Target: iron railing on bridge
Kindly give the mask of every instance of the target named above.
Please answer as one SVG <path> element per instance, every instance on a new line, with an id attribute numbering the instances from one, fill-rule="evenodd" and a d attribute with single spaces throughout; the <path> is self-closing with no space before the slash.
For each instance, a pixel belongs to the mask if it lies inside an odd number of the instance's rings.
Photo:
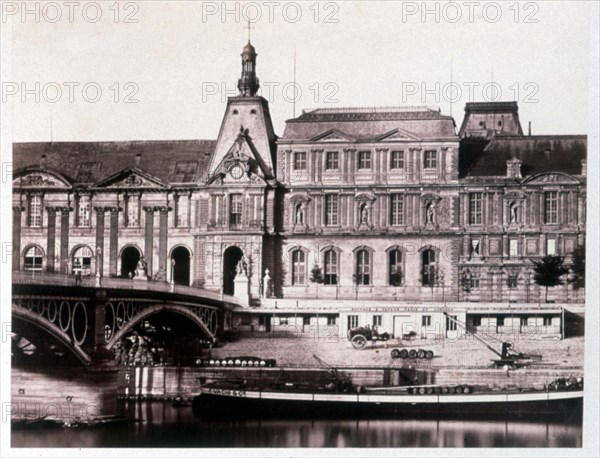
<path id="1" fill-rule="evenodd" d="M 20 271 L 12 273 L 12 283 L 22 285 L 33 284 L 103 288 L 125 289 L 164 292 L 168 292 L 206 298 L 229 303 L 241 306 L 244 306 L 243 301 L 236 297 L 200 288 L 188 286 L 171 284 L 163 282 L 158 282 L 150 280 L 140 280 L 109 277 L 83 276 L 79 277 L 72 275 Z"/>

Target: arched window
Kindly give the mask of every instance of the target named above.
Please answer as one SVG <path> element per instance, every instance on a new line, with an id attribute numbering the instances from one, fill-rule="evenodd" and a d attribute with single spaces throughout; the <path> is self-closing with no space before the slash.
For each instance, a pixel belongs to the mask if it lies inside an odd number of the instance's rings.
<path id="1" fill-rule="evenodd" d="M 365 249 L 360 249 L 356 254 L 356 283 L 359 285 L 371 285 L 371 257 L 370 252 Z"/>
<path id="2" fill-rule="evenodd" d="M 401 286 L 403 278 L 402 265 L 402 252 L 398 249 L 394 249 L 389 252 L 388 256 L 389 264 L 388 268 L 389 276 L 389 285 L 394 286 Z"/>
<path id="3" fill-rule="evenodd" d="M 433 249 L 429 248 L 422 251 L 422 286 L 434 286 L 437 282 L 437 257 L 436 253 Z"/>
<path id="4" fill-rule="evenodd" d="M 338 284 L 338 254 L 335 250 L 331 249 L 324 253 L 324 285 L 334 285 Z"/>
<path id="5" fill-rule="evenodd" d="M 43 262 L 43 253 L 40 247 L 36 246 L 32 246 L 25 252 L 24 259 L 24 270 L 29 271 L 41 271 Z"/>
<path id="6" fill-rule="evenodd" d="M 305 254 L 303 250 L 297 249 L 292 252 L 292 285 L 301 285 L 305 284 L 306 276 L 306 269 Z"/>
<path id="7" fill-rule="evenodd" d="M 84 276 L 88 276 L 91 275 L 91 266 L 92 252 L 90 248 L 86 246 L 78 247 L 73 254 L 72 265 L 72 273 L 76 274 L 79 273 Z"/>

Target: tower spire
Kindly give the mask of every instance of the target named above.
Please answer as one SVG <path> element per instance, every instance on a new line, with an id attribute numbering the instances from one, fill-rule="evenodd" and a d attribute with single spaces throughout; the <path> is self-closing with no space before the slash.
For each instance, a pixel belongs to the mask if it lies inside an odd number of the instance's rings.
<path id="1" fill-rule="evenodd" d="M 260 87 L 258 78 L 256 75 L 256 59 L 257 55 L 255 49 L 250 42 L 250 21 L 248 21 L 248 44 L 244 47 L 241 55 L 242 59 L 242 73 L 238 82 L 239 96 L 246 97 L 254 97 Z"/>

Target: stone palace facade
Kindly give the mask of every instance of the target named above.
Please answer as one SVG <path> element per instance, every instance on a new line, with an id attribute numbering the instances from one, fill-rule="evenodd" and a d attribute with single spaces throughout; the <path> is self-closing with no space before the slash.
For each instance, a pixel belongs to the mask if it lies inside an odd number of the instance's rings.
<path id="1" fill-rule="evenodd" d="M 238 96 L 229 98 L 216 141 L 64 142 L 14 144 L 13 221 L 13 270 L 121 277 L 143 276 L 150 281 L 174 282 L 249 298 L 250 305 L 260 306 L 267 298 L 394 301 L 413 303 L 437 301 L 470 302 L 538 302 L 542 292 L 532 279 L 532 261 L 546 254 L 559 254 L 570 264 L 574 248 L 585 243 L 586 172 L 587 136 L 536 136 L 523 134 L 516 102 L 468 103 L 458 134 L 453 118 L 427 107 L 315 109 L 287 121 L 282 137 L 275 135 L 267 101 L 259 95 L 255 49 L 249 42 L 243 50 Z M 558 303 L 583 302 L 584 294 L 567 283 L 550 291 L 549 299 Z"/>

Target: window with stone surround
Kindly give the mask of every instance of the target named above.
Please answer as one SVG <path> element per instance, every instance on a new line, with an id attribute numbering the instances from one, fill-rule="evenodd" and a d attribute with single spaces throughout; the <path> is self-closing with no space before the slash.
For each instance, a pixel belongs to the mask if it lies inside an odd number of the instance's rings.
<path id="1" fill-rule="evenodd" d="M 474 225 L 482 225 L 482 192 L 473 192 L 469 194 L 469 224 Z"/>
<path id="2" fill-rule="evenodd" d="M 427 169 L 433 169 L 437 168 L 437 151 L 433 150 L 426 150 L 424 153 L 424 168 Z"/>
<path id="3" fill-rule="evenodd" d="M 393 226 L 399 226 L 404 224 L 404 196 L 401 194 L 391 194 L 390 199 L 390 224 Z"/>
<path id="4" fill-rule="evenodd" d="M 126 227 L 138 227 L 139 225 L 140 210 L 139 205 L 139 196 L 135 195 L 136 196 L 128 196 L 126 200 Z"/>
<path id="5" fill-rule="evenodd" d="M 558 224 L 558 191 L 546 191 L 545 194 L 545 204 L 544 208 L 545 222 L 547 224 Z"/>
<path id="6" fill-rule="evenodd" d="M 335 250 L 331 249 L 324 253 L 324 285 L 334 285 L 338 284 L 338 254 Z"/>
<path id="7" fill-rule="evenodd" d="M 404 169 L 404 151 L 393 151 L 391 152 L 390 163 L 390 169 L 396 170 L 403 169 Z"/>
<path id="8" fill-rule="evenodd" d="M 403 278 L 402 275 L 402 252 L 398 249 L 394 249 L 389 251 L 388 258 L 389 263 L 388 268 L 389 276 L 388 280 L 388 284 L 392 286 L 401 286 Z"/>
<path id="9" fill-rule="evenodd" d="M 292 285 L 304 285 L 306 282 L 306 268 L 305 253 L 302 249 L 297 249 L 292 252 Z"/>
<path id="10" fill-rule="evenodd" d="M 338 195 L 334 194 L 329 194 L 325 196 L 325 226 L 336 226 L 338 223 Z"/>
<path id="11" fill-rule="evenodd" d="M 190 199 L 188 195 L 178 195 L 176 205 L 176 227 L 189 227 L 189 217 Z"/>
<path id="12" fill-rule="evenodd" d="M 26 250 L 24 257 L 24 270 L 29 271 L 41 271 L 43 263 L 43 252 L 41 248 L 37 246 L 32 246 Z"/>
<path id="13" fill-rule="evenodd" d="M 42 197 L 39 195 L 33 195 L 29 197 L 28 213 L 28 217 L 29 227 L 38 228 L 42 226 Z"/>
<path id="14" fill-rule="evenodd" d="M 72 273 L 75 274 L 79 273 L 84 276 L 88 276 L 91 275 L 91 267 L 92 253 L 91 249 L 87 246 L 83 246 L 76 249 L 77 250 L 73 253 L 72 262 Z"/>
<path id="15" fill-rule="evenodd" d="M 82 195 L 78 197 L 77 208 L 77 227 L 90 227 L 91 203 L 90 197 L 86 195 Z"/>
<path id="16" fill-rule="evenodd" d="M 339 169 L 339 153 L 335 151 L 330 151 L 326 153 L 326 162 L 325 166 L 326 170 L 335 170 Z"/>
<path id="17" fill-rule="evenodd" d="M 360 249 L 356 254 L 356 285 L 371 285 L 371 253 L 365 249 Z"/>
<path id="18" fill-rule="evenodd" d="M 243 204 L 243 198 L 242 194 L 230 194 L 230 226 L 236 227 L 241 226 L 242 222 Z"/>
<path id="19" fill-rule="evenodd" d="M 306 160 L 306 152 L 295 152 L 294 155 L 293 168 L 298 171 L 301 170 L 306 170 L 307 163 Z"/>
<path id="20" fill-rule="evenodd" d="M 366 170 L 371 169 L 371 152 L 369 151 L 360 151 L 358 154 L 358 169 L 361 170 Z"/>

